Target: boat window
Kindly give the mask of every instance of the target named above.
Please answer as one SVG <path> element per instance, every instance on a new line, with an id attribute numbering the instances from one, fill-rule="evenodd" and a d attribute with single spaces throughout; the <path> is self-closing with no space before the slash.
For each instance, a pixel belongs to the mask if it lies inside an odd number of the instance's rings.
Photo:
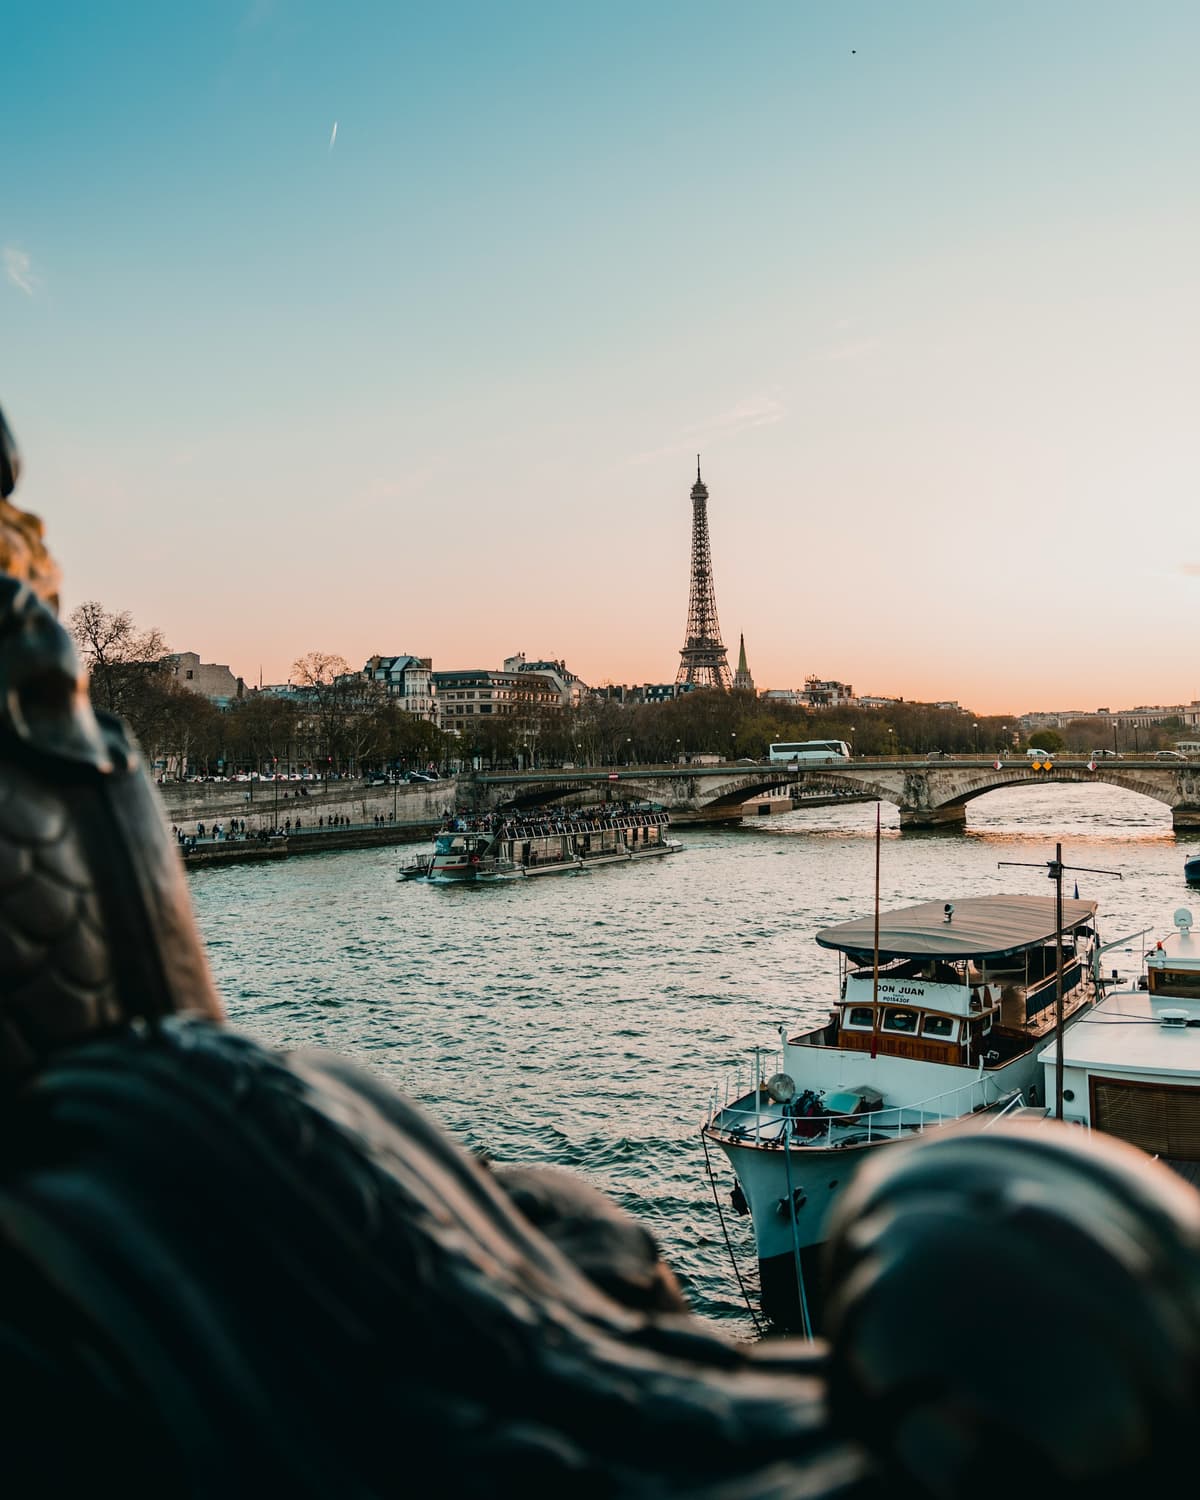
<path id="1" fill-rule="evenodd" d="M 952 1039 L 956 1032 L 956 1022 L 950 1016 L 926 1015 L 923 1022 L 922 1035 L 933 1038 Z"/>
<path id="2" fill-rule="evenodd" d="M 912 1033 L 916 1033 L 919 1013 L 912 1010 L 895 1007 L 890 1007 L 884 1010 L 883 1029 L 889 1031 Z"/>
<path id="3" fill-rule="evenodd" d="M 1200 998 L 1200 972 L 1159 969 L 1152 965 L 1149 968 L 1149 989 L 1151 993 L 1169 997 Z"/>
<path id="4" fill-rule="evenodd" d="M 874 1029 L 873 1008 L 865 1006 L 850 1006 L 846 1013 L 845 1023 L 848 1028 L 855 1029 Z"/>

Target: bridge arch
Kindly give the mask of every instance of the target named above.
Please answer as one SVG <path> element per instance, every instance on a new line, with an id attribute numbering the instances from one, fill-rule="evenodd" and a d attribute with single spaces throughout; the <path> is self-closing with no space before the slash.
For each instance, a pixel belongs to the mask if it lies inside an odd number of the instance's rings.
<path id="1" fill-rule="evenodd" d="M 1175 829 L 1200 829 L 1200 763 L 1167 764 L 1059 761 L 1051 768 L 1034 770 L 1030 762 L 955 761 L 949 764 L 881 759 L 799 768 L 723 764 L 710 767 L 624 767 L 616 771 L 588 767 L 577 772 L 477 773 L 467 781 L 476 807 L 532 808 L 556 804 L 630 799 L 654 801 L 678 814 L 715 819 L 732 816 L 742 803 L 793 786 L 816 793 L 846 791 L 897 806 L 902 829 L 963 824 L 967 804 L 995 790 L 1052 783 L 1115 786 L 1168 807 Z"/>

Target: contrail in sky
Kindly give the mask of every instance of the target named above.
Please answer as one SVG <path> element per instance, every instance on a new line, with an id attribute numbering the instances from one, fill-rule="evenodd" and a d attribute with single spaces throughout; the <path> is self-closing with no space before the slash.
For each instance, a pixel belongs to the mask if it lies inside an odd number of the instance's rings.
<path id="1" fill-rule="evenodd" d="M 329 150 L 332 150 L 336 140 L 338 125 L 336 119 L 333 125 L 329 142 Z"/>

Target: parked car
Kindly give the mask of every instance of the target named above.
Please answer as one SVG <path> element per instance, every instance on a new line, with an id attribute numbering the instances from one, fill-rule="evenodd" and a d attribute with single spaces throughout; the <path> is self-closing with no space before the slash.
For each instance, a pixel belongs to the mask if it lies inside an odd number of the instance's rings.
<path id="1" fill-rule="evenodd" d="M 1105 749 L 1091 750 L 1089 758 L 1093 760 L 1108 759 L 1121 759 L 1124 757 L 1115 750 Z"/>
<path id="2" fill-rule="evenodd" d="M 938 760 L 955 759 L 956 757 L 951 753 L 942 749 L 935 749 L 927 752 L 926 759 L 931 761 Z"/>
<path id="3" fill-rule="evenodd" d="M 1167 749 L 1162 749 L 1155 752 L 1154 759 L 1158 760 L 1175 761 L 1181 761 L 1186 762 L 1188 758 L 1186 755 L 1178 751 Z"/>
<path id="4" fill-rule="evenodd" d="M 1054 752 L 1035 747 L 1027 748 L 1025 754 L 1028 759 L 1051 760 L 1054 756 Z"/>
<path id="5" fill-rule="evenodd" d="M 411 782 L 421 782 L 425 783 L 432 782 L 436 777 L 426 772 L 414 771 L 410 771 L 407 779 Z"/>

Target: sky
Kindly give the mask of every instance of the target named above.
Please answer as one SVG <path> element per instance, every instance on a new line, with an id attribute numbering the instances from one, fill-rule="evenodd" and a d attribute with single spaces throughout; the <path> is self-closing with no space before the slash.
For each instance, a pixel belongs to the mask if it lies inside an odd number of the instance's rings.
<path id="1" fill-rule="evenodd" d="M 978 714 L 1200 699 L 1200 199 L 1197 194 L 1199 9 L 1188 0 L 961 3 L 957 0 L 533 3 L 74 3 L 64 0 L 7 15 L 0 138 L 0 401 L 24 453 L 21 504 L 41 515 L 64 574 L 63 612 L 91 598 L 252 681 L 282 681 L 306 651 L 430 655 L 436 670 L 499 665 L 506 655 L 562 659 L 589 684 L 673 680 L 687 620 L 694 455 L 703 456 L 719 622 L 734 665 L 741 633 L 760 690 L 834 677 L 866 693 L 960 702 Z"/>

